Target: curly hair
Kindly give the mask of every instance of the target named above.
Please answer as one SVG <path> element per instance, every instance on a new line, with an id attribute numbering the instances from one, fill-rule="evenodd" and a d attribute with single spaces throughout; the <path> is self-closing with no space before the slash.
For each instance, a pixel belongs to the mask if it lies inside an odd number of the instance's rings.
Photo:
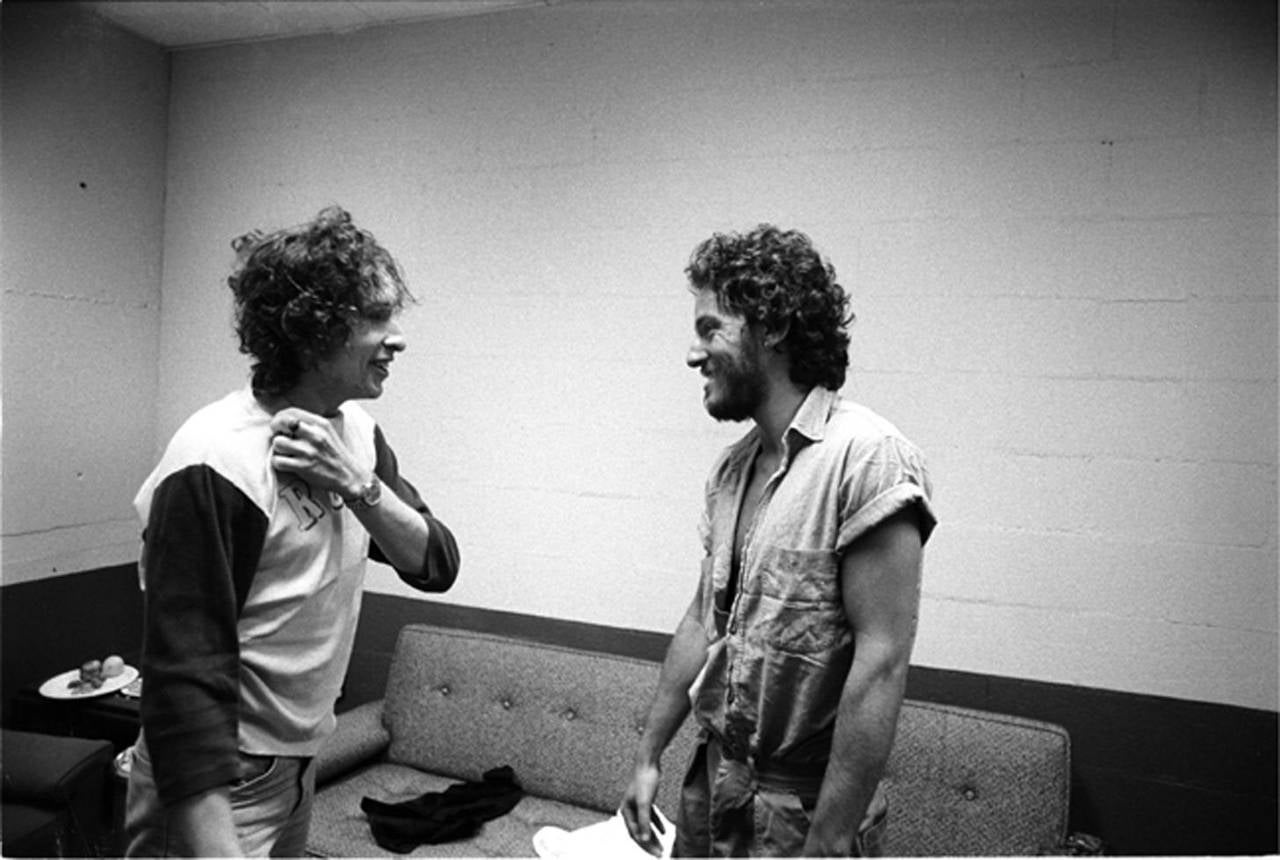
<path id="1" fill-rule="evenodd" d="M 762 224 L 747 233 L 717 233 L 695 248 L 685 272 L 694 290 L 712 289 L 722 309 L 743 316 L 747 322 L 769 332 L 785 332 L 780 345 L 791 359 L 790 378 L 795 384 L 806 387 L 818 385 L 837 391 L 845 382 L 850 339 L 846 330 L 854 319 L 846 292 L 837 281 L 833 266 L 817 252 L 808 236 L 798 231 L 784 231 L 771 224 Z"/>
<path id="2" fill-rule="evenodd" d="M 227 281 L 235 297 L 235 317 L 241 352 L 253 358 L 253 388 L 267 394 L 282 394 L 294 386 L 305 372 L 348 342 L 354 322 L 361 318 L 385 319 L 414 301 L 392 256 L 368 232 L 356 227 L 348 211 L 332 205 L 305 224 L 265 235 L 255 230 L 232 241 L 238 256 L 237 268 Z"/>

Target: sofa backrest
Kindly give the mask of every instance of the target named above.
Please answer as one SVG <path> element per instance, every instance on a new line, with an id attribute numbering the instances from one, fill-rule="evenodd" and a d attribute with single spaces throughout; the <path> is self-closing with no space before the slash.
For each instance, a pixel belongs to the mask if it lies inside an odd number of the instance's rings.
<path id="1" fill-rule="evenodd" d="M 1067 834 L 1070 782 L 1070 744 L 1066 729 L 1052 724 L 982 711 L 909 700 L 902 707 L 893 751 L 885 772 L 890 811 L 886 853 L 892 856 L 1036 855 L 1060 850 Z"/>
<path id="2" fill-rule="evenodd" d="M 509 764 L 526 791 L 611 813 L 617 807 L 631 775 L 634 750 L 658 678 L 659 664 L 417 623 L 401 630 L 387 685 L 383 719 L 392 737 L 389 760 L 460 779 L 477 780 L 487 769 Z M 890 803 L 887 853 L 896 856 L 1032 855 L 1059 849 L 1066 835 L 1070 771 L 1069 737 L 1060 726 L 993 713 L 910 700 L 904 702 L 885 781 Z M 679 788 L 693 750 L 696 731 L 688 719 L 664 756 L 658 806 L 674 821 L 678 807 Z"/>
<path id="3" fill-rule="evenodd" d="M 478 780 L 487 769 L 509 764 L 526 792 L 608 812 L 615 811 L 631 778 L 635 750 L 660 670 L 657 663 L 414 623 L 401 630 L 387 685 L 383 719 L 391 733 L 389 760 L 461 779 Z M 659 808 L 674 821 L 681 779 L 692 755 L 695 732 L 690 719 L 682 728 L 663 757 L 664 776 L 657 800 Z"/>

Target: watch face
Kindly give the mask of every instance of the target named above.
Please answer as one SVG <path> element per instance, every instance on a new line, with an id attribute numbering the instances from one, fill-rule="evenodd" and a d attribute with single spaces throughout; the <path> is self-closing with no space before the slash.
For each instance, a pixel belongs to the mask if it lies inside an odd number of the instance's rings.
<path id="1" fill-rule="evenodd" d="M 371 480 L 369 484 L 359 496 L 352 503 L 352 507 L 358 509 L 368 508 L 378 504 L 381 496 L 381 483 L 376 474 Z"/>
<path id="2" fill-rule="evenodd" d="M 346 507 L 353 511 L 363 510 L 376 505 L 380 501 L 381 489 L 380 482 L 375 475 L 368 484 L 363 487 L 355 497 L 345 500 Z"/>

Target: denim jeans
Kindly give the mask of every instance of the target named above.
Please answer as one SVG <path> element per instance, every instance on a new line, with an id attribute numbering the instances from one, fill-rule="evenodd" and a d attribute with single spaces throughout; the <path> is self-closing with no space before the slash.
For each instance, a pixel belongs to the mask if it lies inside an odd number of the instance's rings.
<path id="1" fill-rule="evenodd" d="M 304 857 L 310 822 L 315 772 L 312 758 L 252 756 L 241 753 L 241 765 L 246 777 L 230 787 L 230 797 L 237 838 L 245 857 Z M 125 828 L 128 840 L 127 857 L 195 856 L 196 852 L 171 825 L 168 813 L 161 804 L 155 787 L 149 754 L 141 736 L 134 747 L 127 795 Z"/>
<path id="2" fill-rule="evenodd" d="M 821 782 L 821 775 L 800 776 L 757 773 L 749 764 L 723 758 L 718 740 L 710 738 L 700 743 L 683 784 L 674 855 L 679 857 L 802 856 Z M 884 854 L 884 837 L 887 826 L 887 802 L 879 789 L 846 856 L 877 857 Z"/>

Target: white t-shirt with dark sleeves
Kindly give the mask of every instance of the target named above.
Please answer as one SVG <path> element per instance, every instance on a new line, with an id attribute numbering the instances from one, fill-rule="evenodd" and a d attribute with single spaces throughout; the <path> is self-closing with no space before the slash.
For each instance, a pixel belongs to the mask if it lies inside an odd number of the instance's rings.
<path id="1" fill-rule="evenodd" d="M 371 537 L 339 496 L 312 488 L 299 477 L 270 466 L 271 417 L 247 387 L 197 411 L 174 435 L 161 461 L 139 490 L 134 505 L 145 527 L 142 567 L 145 586 L 142 722 L 160 796 L 168 802 L 236 779 L 237 753 L 313 756 L 335 725 L 334 706 L 347 672 L 359 611 Z M 404 495 L 430 520 L 433 545 L 421 571 L 400 574 L 427 580 L 432 560 L 456 568 L 457 550 L 452 537 L 395 471 L 395 461 L 369 413 L 349 402 L 331 420 L 362 469 L 378 470 L 385 484 Z"/>

